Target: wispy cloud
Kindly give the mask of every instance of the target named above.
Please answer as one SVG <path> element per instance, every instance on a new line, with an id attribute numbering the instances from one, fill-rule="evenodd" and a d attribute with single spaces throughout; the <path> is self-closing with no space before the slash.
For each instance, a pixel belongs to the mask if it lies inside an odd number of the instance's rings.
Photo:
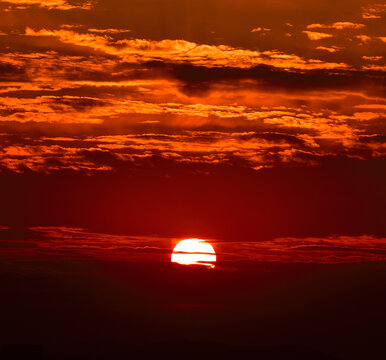
<path id="1" fill-rule="evenodd" d="M 226 244 L 220 244 L 224 254 L 229 261 L 233 256 L 242 259 L 247 259 L 257 261 L 301 262 L 332 263 L 382 261 L 386 260 L 386 239 L 367 235 L 360 236 L 333 236 L 325 238 L 318 238 L 314 237 L 304 238 L 296 238 L 292 237 L 284 238 L 279 238 L 271 240 L 254 242 L 238 242 Z"/>
<path id="2" fill-rule="evenodd" d="M 365 60 L 374 61 L 379 61 L 383 59 L 383 56 L 363 56 L 361 57 Z"/>
<path id="3" fill-rule="evenodd" d="M 41 0 L 43 1 L 37 0 L 6 0 L 2 2 L 11 5 L 10 9 L 25 9 L 29 7 L 34 6 L 42 8 L 61 10 L 65 10 L 80 9 L 87 10 L 92 8 L 94 1 L 90 0 L 86 1 L 71 2 L 64 0 Z"/>
<path id="4" fill-rule="evenodd" d="M 117 34 L 128 33 L 132 31 L 128 29 L 121 29 L 109 28 L 101 29 L 91 28 L 87 30 L 93 33 L 110 34 Z"/>
<path id="5" fill-rule="evenodd" d="M 260 32 L 258 33 L 270 32 L 271 30 L 270 28 L 258 27 L 254 28 L 250 31 L 253 32 Z"/>
<path id="6" fill-rule="evenodd" d="M 139 261 L 170 261 L 170 254 L 173 247 L 179 239 L 145 236 L 131 236 L 92 232 L 81 228 L 57 227 L 35 227 L 29 229 L 29 238 L 7 240 L 6 238 L 0 242 L 4 256 L 10 261 L 17 260 L 27 255 L 31 260 L 36 258 L 43 259 L 50 256 L 83 259 L 103 259 Z M 368 235 L 354 236 L 308 237 L 301 238 L 293 237 L 276 238 L 271 240 L 249 241 L 222 241 L 218 239 L 210 239 L 216 248 L 218 261 L 225 267 L 227 262 L 241 260 L 310 263 L 345 263 L 376 261 L 384 261 L 386 257 L 386 239 Z M 0 229 L 10 232 L 9 229 Z"/>
<path id="7" fill-rule="evenodd" d="M 52 30 L 42 29 L 37 31 L 27 27 L 25 34 L 28 36 L 40 36 L 38 37 L 51 36 L 57 38 L 64 43 L 88 47 L 94 50 L 121 57 L 123 60 L 132 62 L 160 60 L 178 62 L 188 62 L 195 65 L 214 66 L 229 66 L 245 68 L 261 64 L 265 64 L 283 68 L 310 69 L 343 68 L 348 66 L 342 63 L 331 63 L 313 59 L 307 60 L 292 54 L 285 54 L 274 50 L 268 51 L 259 51 L 239 49 L 224 45 L 220 45 L 216 46 L 212 45 L 198 44 L 182 40 L 169 40 L 153 41 L 144 39 L 120 40 L 114 42 L 106 36 L 97 35 L 89 33 L 79 33 L 63 29 L 59 30 Z M 313 39 L 327 37 L 332 35 L 308 32 L 308 36 Z"/>
<path id="8" fill-rule="evenodd" d="M 310 31 L 306 31 L 306 30 L 302 32 L 305 33 L 311 41 L 312 40 L 319 40 L 327 38 L 331 38 L 333 35 L 325 33 Z"/>
<path id="9" fill-rule="evenodd" d="M 331 53 L 337 52 L 338 51 L 342 49 L 341 47 L 335 46 L 328 47 L 322 46 L 318 46 L 316 49 L 330 52 Z"/>
<path id="10" fill-rule="evenodd" d="M 334 22 L 336 23 L 328 24 L 320 24 L 316 23 L 308 25 L 306 29 L 320 29 L 318 28 L 325 29 L 334 29 L 338 30 L 347 29 L 360 29 L 366 27 L 364 26 L 366 25 L 357 23 L 349 22 Z"/>

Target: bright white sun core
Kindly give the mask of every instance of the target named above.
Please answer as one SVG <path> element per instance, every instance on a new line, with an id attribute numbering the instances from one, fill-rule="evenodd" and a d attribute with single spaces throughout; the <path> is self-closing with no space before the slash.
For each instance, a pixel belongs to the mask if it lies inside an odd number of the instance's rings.
<path id="1" fill-rule="evenodd" d="M 209 268 L 215 268 L 216 257 L 215 252 L 211 244 L 201 239 L 186 239 L 179 242 L 174 248 L 171 257 L 172 262 L 181 264 L 186 265 L 202 265 Z"/>

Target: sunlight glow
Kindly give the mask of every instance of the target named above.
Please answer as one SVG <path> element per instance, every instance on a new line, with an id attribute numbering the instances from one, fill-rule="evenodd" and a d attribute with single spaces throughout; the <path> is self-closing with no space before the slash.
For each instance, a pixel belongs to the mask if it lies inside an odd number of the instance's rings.
<path id="1" fill-rule="evenodd" d="M 186 265 L 202 265 L 211 268 L 215 268 L 216 257 L 215 252 L 213 248 L 209 243 L 204 240 L 198 239 L 186 239 L 181 241 L 174 247 L 173 252 L 171 256 L 171 261 L 175 263 Z"/>

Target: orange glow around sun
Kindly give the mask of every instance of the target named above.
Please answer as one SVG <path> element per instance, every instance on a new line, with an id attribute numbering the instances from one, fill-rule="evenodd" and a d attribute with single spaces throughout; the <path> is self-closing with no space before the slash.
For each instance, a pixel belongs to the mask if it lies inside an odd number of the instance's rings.
<path id="1" fill-rule="evenodd" d="M 215 268 L 216 257 L 215 252 L 211 244 L 210 244 L 204 240 L 198 239 L 186 239 L 179 242 L 174 248 L 171 257 L 171 261 L 175 263 L 186 265 L 202 265 L 209 268 Z"/>

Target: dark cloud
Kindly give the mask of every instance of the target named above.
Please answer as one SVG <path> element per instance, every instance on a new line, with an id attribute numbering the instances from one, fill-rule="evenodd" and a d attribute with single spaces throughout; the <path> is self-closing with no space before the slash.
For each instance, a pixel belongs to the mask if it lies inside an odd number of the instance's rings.
<path id="1" fill-rule="evenodd" d="M 61 105 L 69 106 L 76 110 L 81 111 L 85 111 L 90 108 L 95 107 L 107 106 L 110 103 L 97 99 L 85 97 L 51 97 L 47 100 L 51 103 L 50 105 L 53 109 L 57 110 L 61 110 Z"/>
<path id="2" fill-rule="evenodd" d="M 293 146 L 307 148 L 307 143 L 303 140 L 293 135 L 276 133 L 249 133 L 245 134 L 239 135 L 239 138 L 243 140 L 260 139 L 261 139 L 274 142 L 284 142 L 293 145 Z"/>
<path id="3" fill-rule="evenodd" d="M 124 162 L 117 157 L 117 155 L 109 151 L 95 150 L 83 150 L 79 151 L 79 153 L 80 157 L 81 155 L 85 159 L 94 163 L 108 166 L 112 166 L 115 168 L 119 167 L 124 166 Z"/>
<path id="4" fill-rule="evenodd" d="M 24 67 L 22 67 L 5 62 L 0 62 L 0 81 L 5 82 L 25 82 L 29 80 Z"/>
<path id="5" fill-rule="evenodd" d="M 253 86 L 257 90 L 296 91 L 346 90 L 359 90 L 379 95 L 385 93 L 384 78 L 384 73 L 379 71 L 330 70 L 317 70 L 291 71 L 279 69 L 268 65 L 259 65 L 251 68 L 245 69 L 226 67 L 210 67 L 198 66 L 187 64 L 166 64 L 153 62 L 146 65 L 149 67 L 154 67 L 168 70 L 172 77 L 176 78 L 183 83 L 181 90 L 188 94 L 194 95 L 205 94 L 210 88 L 211 84 L 225 82 L 235 82 L 243 80 L 253 80 L 256 82 Z"/>
<path id="6" fill-rule="evenodd" d="M 365 144 L 372 143 L 382 143 L 380 144 L 386 143 L 386 135 L 374 135 L 370 136 L 361 136 L 359 139 L 360 142 L 363 143 L 367 143 Z"/>

